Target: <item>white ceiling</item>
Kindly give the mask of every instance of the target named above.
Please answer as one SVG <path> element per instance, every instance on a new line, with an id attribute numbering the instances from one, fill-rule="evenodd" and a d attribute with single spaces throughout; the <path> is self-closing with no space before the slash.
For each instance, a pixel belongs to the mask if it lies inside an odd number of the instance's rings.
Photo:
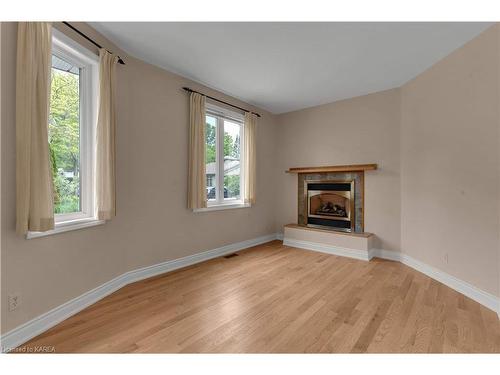
<path id="1" fill-rule="evenodd" d="M 208 23 L 98 22 L 91 25 L 132 56 L 161 67 L 274 113 L 281 113 L 401 86 L 453 51 L 489 27 L 491 23 Z"/>

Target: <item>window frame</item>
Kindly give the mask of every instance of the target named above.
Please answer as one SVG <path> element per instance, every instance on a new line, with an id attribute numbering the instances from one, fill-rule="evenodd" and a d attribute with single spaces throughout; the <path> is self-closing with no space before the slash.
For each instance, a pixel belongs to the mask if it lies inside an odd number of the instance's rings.
<path id="1" fill-rule="evenodd" d="M 250 207 L 250 204 L 244 202 L 244 163 L 243 158 L 244 156 L 242 151 L 244 143 L 244 115 L 213 103 L 207 102 L 205 106 L 205 116 L 210 116 L 216 119 L 216 172 L 215 176 L 216 186 L 216 196 L 215 200 L 207 200 L 207 208 L 194 209 L 195 212 L 199 212 L 225 209 Z M 224 122 L 225 120 L 237 123 L 241 125 L 240 136 L 240 198 L 224 198 L 224 135 Z"/>
<path id="2" fill-rule="evenodd" d="M 52 33 L 52 54 L 57 56 L 71 63 L 80 68 L 79 84 L 80 104 L 79 118 L 80 122 L 80 155 L 79 159 L 80 165 L 80 212 L 54 214 L 55 229 L 44 232 L 28 232 L 27 239 L 34 238 L 100 224 L 105 222 L 97 219 L 95 195 L 96 187 L 95 177 L 96 155 L 96 133 L 98 97 L 99 57 L 72 39 L 53 28 Z"/>

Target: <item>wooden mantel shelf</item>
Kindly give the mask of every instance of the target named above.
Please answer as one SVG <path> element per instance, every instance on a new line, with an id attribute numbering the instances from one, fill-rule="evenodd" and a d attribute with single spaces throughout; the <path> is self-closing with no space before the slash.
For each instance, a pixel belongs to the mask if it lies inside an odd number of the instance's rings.
<path id="1" fill-rule="evenodd" d="M 330 166 L 308 167 L 300 167 L 290 168 L 285 173 L 317 173 L 340 172 L 356 172 L 370 170 L 377 170 L 377 164 L 359 164 L 357 165 L 346 165 Z"/>

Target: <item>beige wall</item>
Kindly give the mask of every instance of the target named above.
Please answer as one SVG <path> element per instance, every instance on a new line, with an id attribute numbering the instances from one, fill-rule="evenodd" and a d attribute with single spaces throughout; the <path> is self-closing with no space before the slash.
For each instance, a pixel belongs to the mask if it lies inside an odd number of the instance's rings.
<path id="1" fill-rule="evenodd" d="M 275 232 L 273 203 L 274 187 L 274 170 L 273 166 L 275 133 L 273 116 L 269 114 L 160 69 L 121 54 L 127 65 L 118 67 L 117 201 L 117 217 L 105 225 L 37 239 L 27 240 L 15 234 L 15 82 L 16 24 L 2 23 L 2 129 L 2 255 L 2 292 L 2 333 L 7 331 L 129 270 L 169 260 Z M 188 120 L 188 96 L 181 88 L 186 85 L 231 101 L 262 113 L 258 130 L 258 159 L 257 202 L 252 208 L 194 214 L 186 208 Z M 7 312 L 7 296 L 10 292 L 21 295 L 21 306 L 14 312 Z M 80 28 L 114 50 L 118 50 L 86 25 L 80 23 Z M 85 41 L 75 38 L 87 46 Z"/>
<path id="2" fill-rule="evenodd" d="M 497 68 L 496 72 L 497 84 L 497 100 L 496 104 L 497 114 L 497 173 L 497 208 L 498 212 L 497 219 L 497 281 L 498 279 L 497 288 L 497 296 L 500 296 L 500 23 L 498 23 L 493 27 L 496 31 L 496 50 Z M 497 311 L 497 312 L 500 319 L 500 300 Z"/>
<path id="3" fill-rule="evenodd" d="M 401 175 L 402 209 L 402 250 L 413 257 L 470 283 L 488 292 L 499 295 L 499 176 L 499 91 L 498 26 L 493 26 L 410 82 L 402 86 Z"/>
<path id="4" fill-rule="evenodd" d="M 289 223 L 297 223 L 297 176 L 293 174 L 285 174 L 285 170 L 291 167 L 375 163 L 379 164 L 379 170 L 365 172 L 365 231 L 375 233 L 377 237 L 374 247 L 400 251 L 400 166 L 399 160 L 400 98 L 399 89 L 395 89 L 284 114 L 278 117 L 278 136 L 277 140 L 278 154 L 278 191 L 276 204 L 277 222 L 279 227 Z"/>

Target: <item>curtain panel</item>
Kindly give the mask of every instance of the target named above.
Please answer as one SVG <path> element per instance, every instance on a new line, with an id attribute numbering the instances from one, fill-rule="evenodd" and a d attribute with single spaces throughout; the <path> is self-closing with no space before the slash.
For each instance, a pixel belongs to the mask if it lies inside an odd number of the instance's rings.
<path id="1" fill-rule="evenodd" d="M 19 22 L 18 27 L 17 55 L 16 94 L 16 231 L 20 234 L 24 234 L 28 231 L 47 231 L 54 228 L 54 222 L 53 181 L 49 153 L 48 130 L 50 92 L 51 64 L 52 27 L 50 23 L 42 22 Z"/>
<path id="2" fill-rule="evenodd" d="M 99 66 L 99 99 L 96 141 L 96 202 L 97 216 L 99 220 L 109 220 L 116 215 L 116 170 L 115 143 L 116 121 L 115 105 L 116 97 L 116 67 L 119 57 L 101 48 L 99 52 L 100 59 Z"/>
<path id="3" fill-rule="evenodd" d="M 205 158 L 205 97 L 197 93 L 191 93 L 190 98 L 190 113 L 189 136 L 188 174 L 188 208 L 192 209 L 203 208 L 207 207 L 206 179 Z"/>
<path id="4" fill-rule="evenodd" d="M 248 112 L 245 113 L 244 128 L 244 138 L 243 136 L 244 143 L 243 152 L 244 174 L 244 203 L 254 204 L 256 200 L 256 142 L 257 116 L 252 113 Z"/>

